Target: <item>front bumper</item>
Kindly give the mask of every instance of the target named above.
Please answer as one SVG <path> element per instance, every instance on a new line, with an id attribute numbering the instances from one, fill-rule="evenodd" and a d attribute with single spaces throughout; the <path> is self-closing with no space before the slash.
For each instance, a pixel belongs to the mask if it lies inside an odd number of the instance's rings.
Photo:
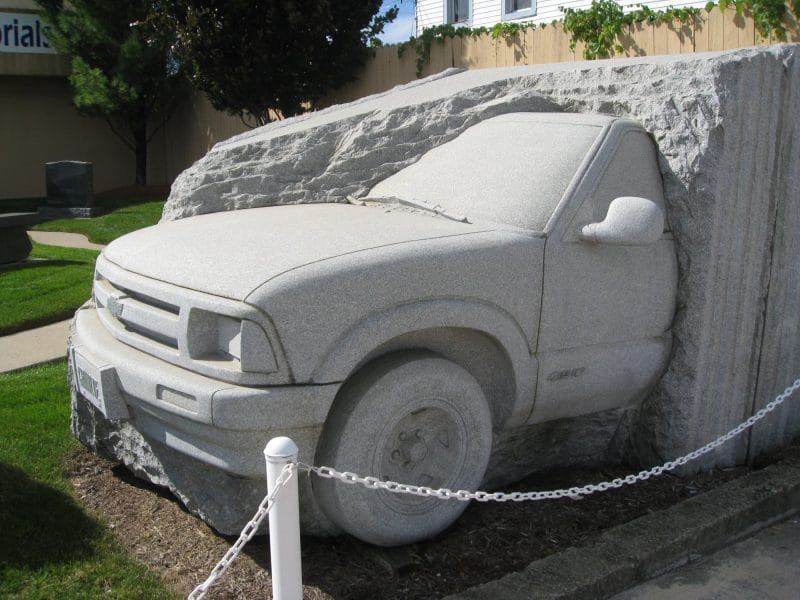
<path id="1" fill-rule="evenodd" d="M 109 419 L 127 421 L 148 440 L 158 442 L 187 456 L 236 476 L 264 477 L 263 449 L 270 438 L 281 435 L 292 437 L 300 449 L 300 459 L 311 463 L 321 429 L 340 384 L 257 387 L 240 386 L 210 378 L 168 363 L 122 343 L 106 330 L 94 309 L 86 308 L 77 312 L 69 352 L 73 377 L 79 392 Z"/>

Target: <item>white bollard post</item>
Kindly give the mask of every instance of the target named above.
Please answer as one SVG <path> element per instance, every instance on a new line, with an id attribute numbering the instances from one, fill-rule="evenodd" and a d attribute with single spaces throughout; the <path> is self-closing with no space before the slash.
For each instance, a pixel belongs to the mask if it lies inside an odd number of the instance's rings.
<path id="1" fill-rule="evenodd" d="M 274 505 L 269 514 L 269 528 L 273 594 L 273 600 L 301 600 L 303 596 L 299 518 L 298 477 L 294 474 L 278 494 Z M 271 439 L 264 450 L 267 472 L 268 492 L 272 493 L 277 479 L 285 465 L 297 461 L 298 455 L 298 447 L 289 437 L 278 437 Z"/>

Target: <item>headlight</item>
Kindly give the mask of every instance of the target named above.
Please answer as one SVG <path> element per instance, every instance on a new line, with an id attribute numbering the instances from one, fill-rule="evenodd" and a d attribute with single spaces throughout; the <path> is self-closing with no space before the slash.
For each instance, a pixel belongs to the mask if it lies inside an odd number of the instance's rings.
<path id="1" fill-rule="evenodd" d="M 272 373 L 278 370 L 274 353 L 266 332 L 260 325 L 253 321 L 231 317 L 199 309 L 191 308 L 187 325 L 187 338 L 190 357 L 195 360 L 233 362 L 243 372 Z"/>

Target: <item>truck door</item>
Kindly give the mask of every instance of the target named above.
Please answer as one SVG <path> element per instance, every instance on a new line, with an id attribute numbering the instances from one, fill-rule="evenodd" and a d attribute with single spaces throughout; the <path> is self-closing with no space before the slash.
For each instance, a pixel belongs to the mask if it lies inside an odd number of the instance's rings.
<path id="1" fill-rule="evenodd" d="M 649 199 L 663 210 L 665 203 L 654 143 L 645 131 L 630 122 L 615 122 L 550 233 L 545 248 L 542 310 L 538 346 L 539 373 L 535 405 L 530 421 L 538 422 L 596 412 L 630 404 L 639 400 L 660 375 L 667 362 L 671 343 L 669 331 L 674 314 L 677 283 L 677 267 L 673 240 L 668 228 L 658 241 L 644 245 L 612 245 L 581 240 L 581 230 L 587 224 L 604 221 L 611 201 L 618 197 L 635 196 Z"/>

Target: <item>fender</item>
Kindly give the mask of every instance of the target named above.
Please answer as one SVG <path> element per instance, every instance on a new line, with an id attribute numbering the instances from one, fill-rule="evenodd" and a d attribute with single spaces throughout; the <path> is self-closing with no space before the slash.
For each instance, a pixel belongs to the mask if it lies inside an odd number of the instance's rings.
<path id="1" fill-rule="evenodd" d="M 525 422 L 533 407 L 538 369 L 536 358 L 532 354 L 527 338 L 517 322 L 499 306 L 467 298 L 440 298 L 391 306 L 372 313 L 352 325 L 328 348 L 321 354 L 321 360 L 312 372 L 311 381 L 315 384 L 344 381 L 361 366 L 376 355 L 375 350 L 403 335 L 429 329 L 457 328 L 471 330 L 484 334 L 495 340 L 506 353 L 512 367 L 516 393 L 510 404 L 503 426 L 520 425 Z"/>

